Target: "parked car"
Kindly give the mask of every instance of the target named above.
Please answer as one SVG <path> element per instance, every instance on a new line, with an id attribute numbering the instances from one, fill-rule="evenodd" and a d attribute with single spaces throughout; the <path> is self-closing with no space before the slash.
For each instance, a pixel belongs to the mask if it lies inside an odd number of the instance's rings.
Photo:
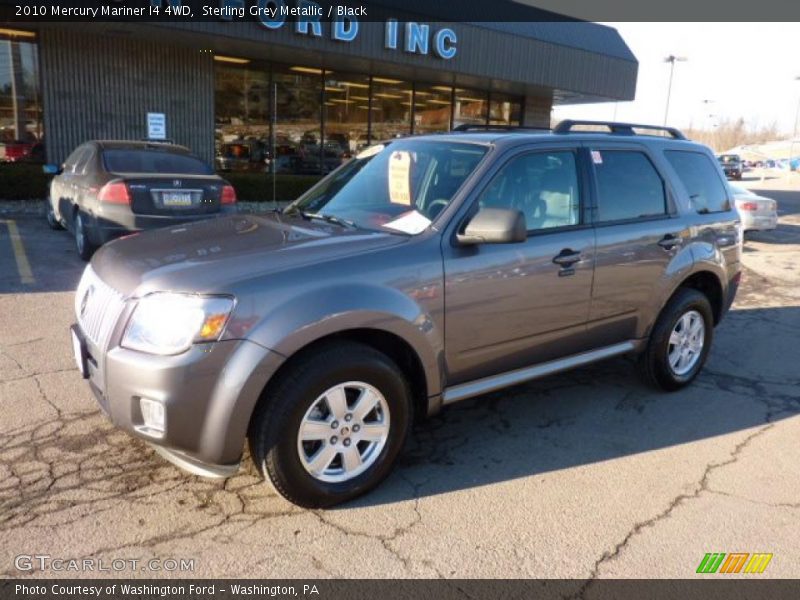
<path id="1" fill-rule="evenodd" d="M 737 154 L 724 154 L 718 156 L 718 159 L 726 177 L 731 179 L 742 180 L 743 167 L 741 159 Z"/>
<path id="2" fill-rule="evenodd" d="M 185 147 L 171 144 L 127 141 L 90 141 L 79 146 L 60 167 L 48 164 L 44 169 L 57 175 L 51 181 L 47 217 L 49 225 L 55 229 L 66 228 L 74 234 L 78 254 L 87 261 L 99 246 L 114 238 L 133 232 L 205 219 L 233 211 L 237 197 L 234 188 Z"/>
<path id="3" fill-rule="evenodd" d="M 77 363 L 103 410 L 118 427 L 152 444 L 161 456 L 196 474 L 226 478 L 237 473 L 246 439 L 256 467 L 287 499 L 302 506 L 328 506 L 360 496 L 386 478 L 403 446 L 415 416 L 427 416 L 455 402 L 543 376 L 620 355 L 635 355 L 644 378 L 664 391 L 686 387 L 700 372 L 710 350 L 715 329 L 734 299 L 741 275 L 739 219 L 722 172 L 709 148 L 687 141 L 679 131 L 663 128 L 671 137 L 639 134 L 645 126 L 605 123 L 610 133 L 580 131 L 578 122 L 564 122 L 550 132 L 487 130 L 404 138 L 369 148 L 325 178 L 280 213 L 236 216 L 118 239 L 99 250 L 85 270 L 75 297 L 77 324 L 71 328 Z"/>
<path id="4" fill-rule="evenodd" d="M 736 208 L 740 215 L 742 231 L 761 230 L 773 230 L 777 228 L 778 221 L 777 202 L 773 199 L 758 195 L 742 186 L 730 184 L 730 188 L 734 198 Z"/>

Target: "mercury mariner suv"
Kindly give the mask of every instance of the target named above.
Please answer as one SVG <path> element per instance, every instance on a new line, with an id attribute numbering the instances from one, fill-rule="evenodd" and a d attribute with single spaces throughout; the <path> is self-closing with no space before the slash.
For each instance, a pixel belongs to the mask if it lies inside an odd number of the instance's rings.
<path id="1" fill-rule="evenodd" d="M 403 446 L 414 417 L 428 415 L 460 400 L 618 355 L 636 355 L 644 378 L 665 390 L 677 390 L 695 379 L 709 354 L 714 330 L 733 300 L 740 278 L 741 240 L 737 213 L 715 154 L 672 129 L 625 124 L 568 121 L 546 131 L 479 128 L 394 140 L 364 150 L 283 210 L 258 216 L 236 215 L 135 234 L 103 246 L 88 265 L 77 289 L 72 335 L 77 363 L 103 410 L 116 426 L 152 444 L 164 458 L 199 475 L 229 477 L 237 472 L 246 441 L 256 467 L 288 500 L 303 506 L 329 506 L 365 493 L 386 477 Z"/>

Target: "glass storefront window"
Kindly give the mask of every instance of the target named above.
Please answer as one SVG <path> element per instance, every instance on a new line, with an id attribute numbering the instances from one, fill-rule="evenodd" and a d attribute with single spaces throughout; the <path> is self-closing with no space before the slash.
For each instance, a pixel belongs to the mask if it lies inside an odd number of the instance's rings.
<path id="1" fill-rule="evenodd" d="M 42 104 L 39 83 L 39 70 L 38 47 L 35 41 L 35 33 L 20 31 L 13 35 L 0 37 L 0 162 L 45 162 L 45 157 Z"/>
<path id="2" fill-rule="evenodd" d="M 411 113 L 412 85 L 408 82 L 382 77 L 372 77 L 372 117 L 371 138 L 373 142 L 409 135 L 411 131 Z"/>
<path id="3" fill-rule="evenodd" d="M 397 137 L 446 131 L 461 124 L 519 124 L 523 105 L 519 97 L 440 85 L 408 82 L 388 77 L 333 71 L 307 66 L 278 65 L 246 59 L 217 56 L 215 73 L 216 167 L 222 170 L 270 172 L 273 166 L 277 175 L 321 175 L 332 171 L 370 144 Z"/>
<path id="4" fill-rule="evenodd" d="M 215 132 L 216 168 L 225 171 L 265 171 L 268 157 L 270 129 L 270 100 L 269 69 L 268 65 L 236 65 L 218 62 L 215 69 Z"/>
<path id="5" fill-rule="evenodd" d="M 486 125 L 488 117 L 488 94 L 484 91 L 459 89 L 458 87 L 455 91 L 454 122 L 454 126 L 465 124 L 471 124 Z"/>
<path id="6" fill-rule="evenodd" d="M 452 112 L 452 88 L 445 86 L 429 86 L 417 84 L 415 88 L 414 107 L 414 134 L 423 134 L 450 130 L 450 123 Z"/>
<path id="7" fill-rule="evenodd" d="M 325 96 L 323 105 L 324 117 L 324 137 L 325 153 L 345 160 L 368 145 L 369 113 L 369 80 L 367 76 L 325 71 Z"/>
<path id="8" fill-rule="evenodd" d="M 522 104 L 521 98 L 504 94 L 492 93 L 490 97 L 490 124 L 495 125 L 520 125 L 521 120 Z"/>
<path id="9" fill-rule="evenodd" d="M 275 67 L 273 74 L 273 82 L 276 87 L 275 96 L 275 170 L 276 174 L 313 174 L 326 173 L 332 170 L 341 162 L 341 158 L 329 157 L 323 153 L 321 125 L 322 93 L 322 70 L 300 67 Z"/>

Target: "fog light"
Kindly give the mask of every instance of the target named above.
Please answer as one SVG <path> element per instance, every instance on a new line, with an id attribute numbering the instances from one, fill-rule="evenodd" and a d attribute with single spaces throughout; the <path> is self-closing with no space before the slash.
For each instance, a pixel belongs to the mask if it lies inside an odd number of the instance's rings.
<path id="1" fill-rule="evenodd" d="M 144 424 L 140 431 L 146 434 L 156 436 L 162 436 L 165 430 L 165 423 L 166 417 L 164 405 L 158 401 L 146 398 L 140 398 L 140 408 Z"/>

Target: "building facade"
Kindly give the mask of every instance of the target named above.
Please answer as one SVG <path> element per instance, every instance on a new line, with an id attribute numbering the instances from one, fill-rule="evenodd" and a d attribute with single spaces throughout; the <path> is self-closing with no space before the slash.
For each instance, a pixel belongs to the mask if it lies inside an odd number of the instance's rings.
<path id="1" fill-rule="evenodd" d="M 222 17 L 193 22 L 84 22 L 30 25 L 0 23 L 0 128 L 7 150 L 15 144 L 37 156 L 46 154 L 48 162 L 61 162 L 74 147 L 88 139 L 143 139 L 154 136 L 153 119 L 160 123 L 157 135 L 186 146 L 223 169 L 262 170 L 273 167 L 277 173 L 324 173 L 372 141 L 399 136 L 446 131 L 463 124 L 549 126 L 553 104 L 630 100 L 634 97 L 638 63 L 616 30 L 591 23 L 561 22 L 443 22 L 417 8 L 413 15 L 400 11 L 382 20 L 343 19 L 332 22 L 299 19 L 245 20 Z"/>

